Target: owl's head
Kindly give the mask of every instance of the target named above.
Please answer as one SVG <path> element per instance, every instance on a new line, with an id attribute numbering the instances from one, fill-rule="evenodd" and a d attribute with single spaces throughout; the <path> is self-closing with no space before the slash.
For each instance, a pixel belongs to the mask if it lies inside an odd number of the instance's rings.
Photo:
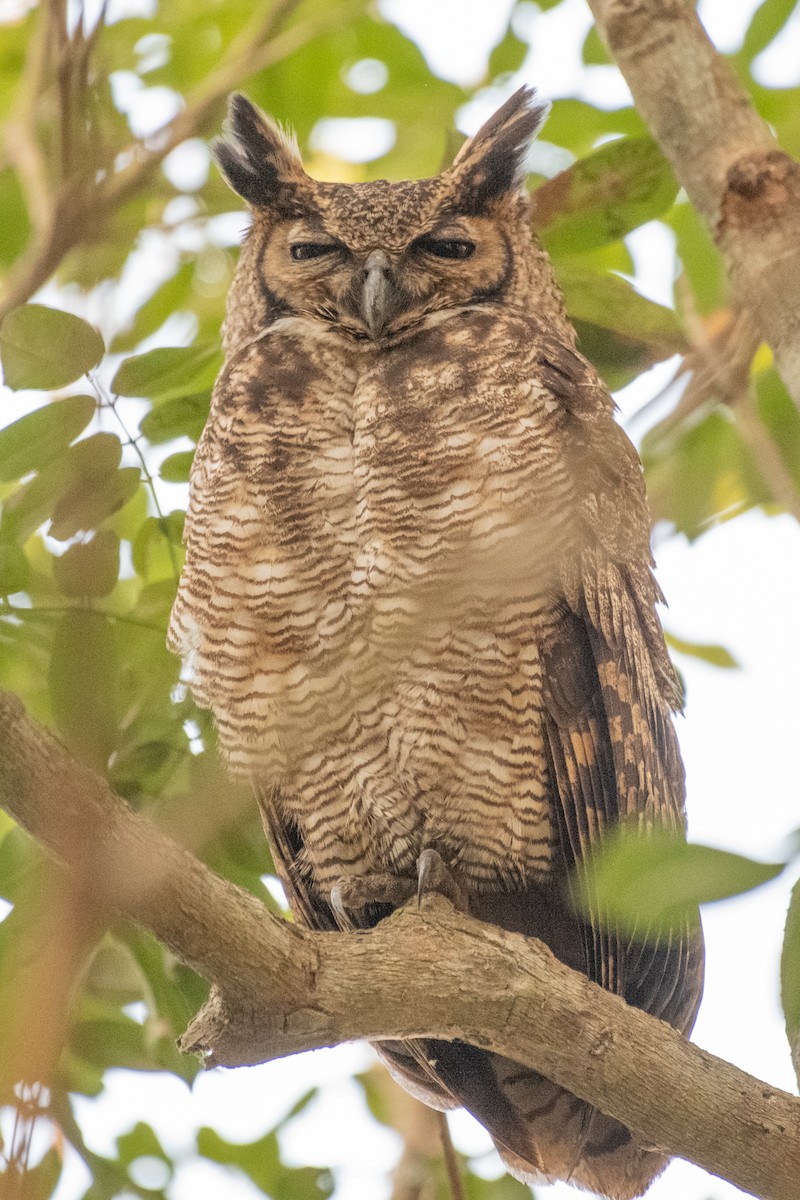
<path id="1" fill-rule="evenodd" d="M 215 146 L 216 157 L 228 182 L 250 205 L 254 220 L 249 240 L 248 271 L 255 271 L 268 318 L 295 314 L 332 324 L 357 338 L 381 341 L 413 326 L 427 314 L 464 305 L 512 300 L 525 270 L 525 246 L 531 247 L 527 202 L 521 190 L 522 161 L 547 112 L 547 106 L 535 104 L 533 91 L 522 87 L 464 145 L 451 167 L 433 179 L 393 183 L 382 180 L 351 185 L 317 182 L 305 173 L 295 143 L 242 95 L 232 96 L 227 134 Z"/>

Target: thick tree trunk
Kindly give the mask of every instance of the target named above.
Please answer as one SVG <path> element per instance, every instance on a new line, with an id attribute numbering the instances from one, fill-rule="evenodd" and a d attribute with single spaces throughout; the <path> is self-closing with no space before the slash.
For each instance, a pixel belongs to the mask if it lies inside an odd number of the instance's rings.
<path id="1" fill-rule="evenodd" d="M 716 52 L 697 16 L 694 0 L 588 0 L 599 30 L 627 81 L 637 106 L 695 207 L 704 218 L 722 254 L 737 303 L 746 312 L 774 352 L 777 365 L 791 395 L 800 405 L 800 165 L 778 148 L 772 134 L 739 85 L 729 64 Z"/>

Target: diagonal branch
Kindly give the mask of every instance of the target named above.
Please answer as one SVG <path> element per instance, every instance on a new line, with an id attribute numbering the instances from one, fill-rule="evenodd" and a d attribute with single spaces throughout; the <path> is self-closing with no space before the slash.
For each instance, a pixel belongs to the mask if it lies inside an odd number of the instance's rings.
<path id="1" fill-rule="evenodd" d="M 773 352 L 788 391 L 800 405 L 800 164 L 778 149 L 775 139 L 742 90 L 729 64 L 716 52 L 696 14 L 695 0 L 588 0 L 598 28 L 628 82 L 636 104 L 695 207 L 704 218 L 722 254 L 735 296 Z"/>
<path id="2" fill-rule="evenodd" d="M 654 1145 L 689 1159 L 765 1200 L 795 1200 L 800 1176 L 800 1100 L 772 1088 L 694 1046 L 664 1024 L 626 1004 L 560 963 L 543 944 L 461 916 L 439 897 L 428 899 L 422 911 L 400 911 L 367 933 L 309 933 L 271 915 L 255 898 L 220 878 L 111 793 L 101 778 L 73 761 L 53 735 L 27 717 L 18 699 L 0 692 L 0 804 L 52 854 L 70 866 L 95 905 L 114 908 L 151 931 L 216 986 L 209 1001 L 182 1039 L 183 1049 L 203 1053 L 209 1066 L 250 1064 L 347 1040 L 431 1036 L 462 1039 L 527 1064 L 628 1125 Z"/>

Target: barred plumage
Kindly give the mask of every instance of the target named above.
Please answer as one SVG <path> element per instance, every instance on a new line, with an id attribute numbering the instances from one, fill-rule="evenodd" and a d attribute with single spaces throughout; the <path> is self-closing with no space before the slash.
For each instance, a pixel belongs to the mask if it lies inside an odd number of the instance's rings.
<path id="1" fill-rule="evenodd" d="M 317 928 L 375 923 L 415 880 L 422 851 L 435 850 L 476 916 L 546 940 L 560 957 L 600 984 L 688 1032 L 703 984 L 700 926 L 665 944 L 628 944 L 570 912 L 563 881 L 605 829 L 626 818 L 683 828 L 683 774 L 670 714 L 680 700 L 655 609 L 660 594 L 650 572 L 649 526 L 638 458 L 613 418 L 613 403 L 602 382 L 577 351 L 546 256 L 529 233 L 529 202 L 519 188 L 520 160 L 544 113 L 523 88 L 463 148 L 452 168 L 433 180 L 348 186 L 316 183 L 305 175 L 294 147 L 242 97 L 233 98 L 229 136 L 217 149 L 222 169 L 254 211 L 224 329 L 227 357 L 195 460 L 186 529 L 187 557 L 170 629 L 170 645 L 187 659 L 193 693 L 214 715 L 230 765 L 254 780 L 276 860 L 297 918 Z M 402 1083 L 437 1108 L 464 1104 L 488 1127 L 511 1171 L 532 1181 L 562 1177 L 619 1200 L 640 1196 L 666 1160 L 639 1145 L 624 1128 L 531 1071 L 456 1042 L 382 1047 L 383 1056 Z"/>

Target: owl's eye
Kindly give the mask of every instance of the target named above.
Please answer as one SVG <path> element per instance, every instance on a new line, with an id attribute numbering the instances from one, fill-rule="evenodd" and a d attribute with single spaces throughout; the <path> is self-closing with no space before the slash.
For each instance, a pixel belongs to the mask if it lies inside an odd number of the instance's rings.
<path id="1" fill-rule="evenodd" d="M 430 254 L 443 259 L 458 260 L 464 260 L 470 257 L 474 252 L 476 247 L 474 242 L 467 240 L 440 238 L 436 238 L 432 236 L 425 236 L 418 239 L 416 243 L 417 247 Z"/>
<path id="2" fill-rule="evenodd" d="M 292 260 L 297 261 L 305 261 L 322 257 L 329 254 L 333 253 L 339 249 L 338 244 L 333 242 L 324 243 L 320 242 L 297 242 L 290 245 L 290 255 Z"/>

